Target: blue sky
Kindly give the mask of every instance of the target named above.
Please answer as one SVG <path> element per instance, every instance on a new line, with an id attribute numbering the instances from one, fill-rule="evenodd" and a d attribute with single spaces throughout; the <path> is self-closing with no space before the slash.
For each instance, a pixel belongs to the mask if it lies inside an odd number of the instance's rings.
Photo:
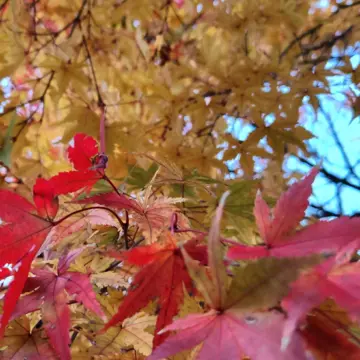
<path id="1" fill-rule="evenodd" d="M 359 92 L 352 83 L 338 76 L 334 76 L 330 81 L 331 85 L 331 95 L 319 96 L 323 111 L 319 110 L 316 119 L 313 111 L 309 111 L 305 127 L 315 135 L 314 139 L 309 140 L 309 147 L 318 153 L 326 169 L 333 174 L 341 178 L 345 178 L 350 182 L 360 187 L 360 126 L 359 117 L 355 118 L 352 108 L 346 106 L 346 98 L 342 92 L 351 90 L 355 96 L 360 96 Z M 336 191 L 336 186 L 332 184 L 323 176 L 319 175 L 314 183 L 313 191 L 314 193 L 312 200 L 316 203 L 322 204 L 327 203 L 326 209 L 335 212 L 341 212 L 347 216 L 359 211 L 360 197 L 360 191 L 347 186 L 341 186 L 340 191 L 343 208 L 340 208 L 338 203 L 334 198 Z M 305 172 L 310 168 L 293 158 L 288 161 L 287 166 L 291 169 L 303 169 Z M 348 176 L 348 165 L 337 143 L 340 142 L 348 160 L 353 167 L 354 172 L 356 176 Z M 351 62 L 354 69 L 359 66 L 360 60 L 360 55 L 358 54 L 351 58 Z M 335 139 L 332 131 L 336 132 L 338 139 Z M 329 62 L 327 66 L 330 69 L 333 65 Z M 328 125 L 331 122 L 333 129 Z"/>
<path id="2" fill-rule="evenodd" d="M 360 118 L 354 119 L 353 109 L 346 103 L 347 99 L 343 93 L 351 90 L 354 95 L 359 96 L 360 94 L 350 80 L 340 76 L 334 76 L 329 78 L 331 94 L 327 95 L 319 95 L 322 110 L 315 113 L 310 105 L 305 105 L 305 116 L 302 120 L 303 126 L 314 134 L 314 138 L 308 141 L 309 147 L 318 154 L 319 159 L 307 158 L 314 164 L 320 165 L 321 161 L 328 171 L 341 178 L 345 178 L 355 185 L 360 186 Z M 328 211 L 350 215 L 359 211 L 360 197 L 360 191 L 347 186 L 340 186 L 341 207 L 335 197 L 337 187 L 324 176 L 319 174 L 314 183 L 311 201 L 316 204 L 325 204 Z M 229 130 L 236 139 L 243 140 L 254 130 L 252 126 L 238 119 L 228 118 Z M 289 157 L 284 164 L 284 171 L 291 171 L 299 170 L 305 173 L 309 171 L 310 167 L 302 163 L 296 157 Z M 353 167 L 356 176 L 348 176 L 348 166 L 338 145 L 337 141 L 341 143 L 348 160 Z M 359 67 L 360 55 L 356 55 L 351 58 L 353 68 Z M 237 167 L 239 163 L 239 158 L 227 164 L 231 167 Z M 257 163 L 256 168 L 261 175 L 262 167 Z M 329 70 L 333 65 L 330 61 L 326 66 Z M 338 139 L 334 139 L 333 130 L 336 134 Z M 353 48 L 348 51 L 354 53 Z M 303 104 L 307 104 L 306 97 Z M 333 54 L 336 56 L 336 49 Z M 332 129 L 329 124 L 333 125 Z"/>

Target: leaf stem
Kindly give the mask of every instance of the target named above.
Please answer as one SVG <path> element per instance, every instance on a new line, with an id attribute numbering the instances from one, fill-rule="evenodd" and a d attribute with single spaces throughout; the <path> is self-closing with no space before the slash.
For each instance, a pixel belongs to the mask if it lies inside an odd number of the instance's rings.
<path id="1" fill-rule="evenodd" d="M 118 195 L 121 195 L 116 186 L 115 185 L 108 176 L 104 173 L 103 176 L 103 180 L 104 180 L 109 183 L 109 184 Z"/>
<path id="2" fill-rule="evenodd" d="M 100 122 L 99 132 L 100 140 L 100 152 L 101 154 L 105 154 L 106 150 L 105 133 L 105 119 L 106 121 L 105 112 L 106 110 L 105 105 L 101 105 L 100 107 L 101 111 Z"/>

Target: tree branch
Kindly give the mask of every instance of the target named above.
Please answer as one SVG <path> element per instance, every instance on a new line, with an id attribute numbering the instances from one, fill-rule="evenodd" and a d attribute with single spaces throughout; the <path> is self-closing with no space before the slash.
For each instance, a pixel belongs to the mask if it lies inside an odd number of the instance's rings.
<path id="1" fill-rule="evenodd" d="M 360 190 L 360 186 L 354 184 L 343 178 L 341 178 L 327 171 L 326 169 L 322 168 L 319 171 L 324 175 L 330 180 L 334 183 L 339 184 L 341 184 L 352 188 L 358 190 Z M 298 156 L 298 159 L 303 163 L 311 167 L 317 166 L 316 165 L 311 163 L 311 162 L 304 158 L 300 156 Z"/>
<path id="2" fill-rule="evenodd" d="M 335 141 L 342 155 L 344 161 L 346 165 L 349 169 L 352 174 L 356 176 L 352 165 L 346 153 L 338 135 L 335 129 L 334 125 L 330 116 L 325 110 L 322 105 L 321 101 L 319 101 L 319 108 L 323 114 L 328 124 Z"/>
<path id="3" fill-rule="evenodd" d="M 106 106 L 101 94 L 96 75 L 92 59 L 87 42 L 84 36 L 83 36 L 82 40 L 87 54 L 87 58 L 89 61 L 90 68 L 94 83 L 97 95 L 97 102 L 101 112 L 100 119 L 99 129 L 100 145 L 100 153 L 105 154 L 106 150 L 105 128 L 106 120 Z"/>

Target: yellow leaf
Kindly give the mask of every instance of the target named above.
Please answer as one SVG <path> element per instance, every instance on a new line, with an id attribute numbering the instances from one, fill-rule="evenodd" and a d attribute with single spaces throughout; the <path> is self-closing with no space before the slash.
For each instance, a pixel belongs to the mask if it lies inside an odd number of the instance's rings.
<path id="1" fill-rule="evenodd" d="M 112 327 L 103 334 L 98 334 L 91 338 L 91 343 L 80 337 L 75 341 L 74 346 L 77 350 L 74 354 L 78 359 L 84 351 L 87 356 L 96 359 L 111 358 L 111 356 L 119 356 L 122 360 L 121 354 L 125 355 L 132 348 L 144 356 L 148 356 L 152 350 L 153 335 L 146 331 L 146 329 L 155 325 L 156 320 L 156 316 L 151 316 L 139 311 L 139 313 L 125 320 L 121 325 Z M 103 323 L 96 320 L 90 319 L 89 324 L 89 328 L 94 332 L 99 331 L 104 325 Z M 91 346 L 91 344 L 96 344 L 95 346 Z"/>
<path id="2" fill-rule="evenodd" d="M 3 359 L 24 359 L 33 357 L 36 358 L 41 358 L 43 357 L 50 360 L 56 360 L 57 356 L 50 345 L 49 341 L 46 337 L 45 332 L 43 328 L 37 329 L 37 328 L 30 330 L 30 323 L 27 317 L 24 316 L 11 322 L 6 330 L 4 338 L 0 342 L 0 357 Z"/>
<path id="3" fill-rule="evenodd" d="M 119 272 L 119 273 L 111 271 L 107 271 L 107 272 L 96 273 L 92 275 L 91 276 L 91 281 L 96 285 L 99 287 L 103 287 L 110 286 L 116 288 L 128 288 L 130 284 L 129 281 L 129 277 L 123 276 L 126 274 Z"/>

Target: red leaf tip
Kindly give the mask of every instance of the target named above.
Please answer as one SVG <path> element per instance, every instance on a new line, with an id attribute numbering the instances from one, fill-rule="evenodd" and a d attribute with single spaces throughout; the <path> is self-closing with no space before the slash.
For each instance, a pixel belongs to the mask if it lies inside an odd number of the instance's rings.
<path id="1" fill-rule="evenodd" d="M 38 178 L 33 188 L 33 197 L 39 216 L 45 217 L 49 219 L 53 219 L 56 215 L 59 207 L 59 202 L 55 192 L 55 189 L 52 182 L 48 180 L 42 178 Z"/>

